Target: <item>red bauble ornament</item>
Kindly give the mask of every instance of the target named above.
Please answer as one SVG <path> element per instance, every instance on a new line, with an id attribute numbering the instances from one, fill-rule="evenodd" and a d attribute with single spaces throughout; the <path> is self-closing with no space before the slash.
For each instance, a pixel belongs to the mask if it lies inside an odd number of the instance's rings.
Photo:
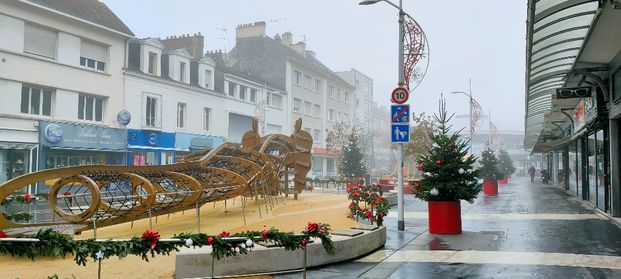
<path id="1" fill-rule="evenodd" d="M 308 242 L 306 239 L 302 239 L 301 241 L 300 239 L 300 243 L 302 247 L 306 247 Z"/>
<path id="2" fill-rule="evenodd" d="M 26 193 L 24 196 L 24 201 L 25 199 L 26 203 L 29 203 L 31 201 L 32 197 L 33 196 L 29 193 Z"/>
<path id="3" fill-rule="evenodd" d="M 8 236 L 4 231 L 0 230 L 0 238 L 7 238 Z"/>
<path id="4" fill-rule="evenodd" d="M 437 166 L 441 166 L 443 162 L 442 160 L 436 160 L 435 163 Z"/>
<path id="5" fill-rule="evenodd" d="M 267 239 L 269 235 L 269 231 L 267 230 L 265 230 L 261 233 L 263 238 L 266 239 Z"/>
<path id="6" fill-rule="evenodd" d="M 212 245 L 215 241 L 215 240 L 213 237 L 209 237 L 207 240 L 207 244 L 210 245 Z"/>

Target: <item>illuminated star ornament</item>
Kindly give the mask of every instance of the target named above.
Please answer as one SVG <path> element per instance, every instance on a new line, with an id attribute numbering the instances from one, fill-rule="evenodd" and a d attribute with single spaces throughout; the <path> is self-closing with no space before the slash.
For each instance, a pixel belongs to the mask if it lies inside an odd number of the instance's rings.
<path id="1" fill-rule="evenodd" d="M 100 260 L 104 258 L 104 254 L 100 249 L 95 255 L 98 260 Z"/>

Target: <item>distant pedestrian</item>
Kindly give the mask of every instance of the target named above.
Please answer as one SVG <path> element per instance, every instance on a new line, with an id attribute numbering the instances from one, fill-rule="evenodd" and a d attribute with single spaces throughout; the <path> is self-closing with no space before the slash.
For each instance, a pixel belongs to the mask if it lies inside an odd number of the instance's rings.
<path id="1" fill-rule="evenodd" d="M 536 171 L 535 167 L 532 164 L 528 170 L 528 172 L 531 178 L 531 183 L 534 182 L 534 178 Z"/>

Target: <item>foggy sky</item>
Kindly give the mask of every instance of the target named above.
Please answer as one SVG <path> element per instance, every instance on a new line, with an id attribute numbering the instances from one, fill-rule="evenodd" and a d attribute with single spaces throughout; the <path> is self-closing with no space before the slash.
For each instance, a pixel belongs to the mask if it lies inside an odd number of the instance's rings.
<path id="1" fill-rule="evenodd" d="M 216 29 L 224 27 L 228 30 L 227 43 L 229 50 L 233 48 L 235 41 L 235 27 L 239 24 L 266 20 L 268 36 L 289 31 L 294 34 L 294 42 L 306 39 L 307 49 L 315 51 L 318 59 L 335 71 L 341 71 L 355 68 L 374 79 L 374 100 L 383 105 L 389 105 L 389 92 L 395 87 L 397 78 L 397 47 L 398 39 L 397 10 L 384 2 L 369 6 L 358 6 L 358 0 L 177 0 L 102 0 L 122 19 L 139 38 L 167 36 L 201 32 L 205 38 L 205 50 L 224 49 L 224 32 Z M 425 112 L 429 114 L 437 111 L 437 101 L 442 91 L 446 94 L 448 110 L 462 116 L 468 114 L 467 97 L 462 95 L 447 95 L 451 91 L 468 90 L 468 78 L 472 78 L 472 92 L 483 108 L 485 115 L 491 108 L 492 120 L 500 130 L 523 130 L 526 0 L 404 0 L 404 9 L 418 21 L 427 35 L 431 50 L 431 57 L 428 72 L 422 83 L 412 94 L 409 101 L 415 113 Z M 456 129 L 467 125 L 465 118 L 457 118 L 453 124 Z M 488 123 L 481 120 L 481 129 L 486 131 Z"/>

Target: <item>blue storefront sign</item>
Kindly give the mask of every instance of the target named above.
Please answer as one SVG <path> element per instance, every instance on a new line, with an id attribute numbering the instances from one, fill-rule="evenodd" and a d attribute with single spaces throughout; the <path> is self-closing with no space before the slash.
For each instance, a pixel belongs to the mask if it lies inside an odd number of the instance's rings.
<path id="1" fill-rule="evenodd" d="M 49 147 L 66 148 L 71 148 L 80 150 L 98 150 L 125 151 L 127 146 L 127 135 L 124 129 L 109 128 L 99 126 L 59 123 L 55 123 L 44 121 L 40 121 L 39 127 L 40 131 L 40 143 L 45 146 Z"/>
<path id="2" fill-rule="evenodd" d="M 128 165 L 161 165 L 175 163 L 175 133 L 171 133 L 151 130 L 145 130 L 127 129 L 127 137 L 128 149 L 130 152 L 128 156 Z"/>
<path id="3" fill-rule="evenodd" d="M 205 149 L 211 149 L 219 146 L 224 142 L 224 138 L 222 137 L 185 133 L 181 133 L 177 132 L 175 135 L 175 146 L 176 150 L 188 152 L 193 152 Z"/>

